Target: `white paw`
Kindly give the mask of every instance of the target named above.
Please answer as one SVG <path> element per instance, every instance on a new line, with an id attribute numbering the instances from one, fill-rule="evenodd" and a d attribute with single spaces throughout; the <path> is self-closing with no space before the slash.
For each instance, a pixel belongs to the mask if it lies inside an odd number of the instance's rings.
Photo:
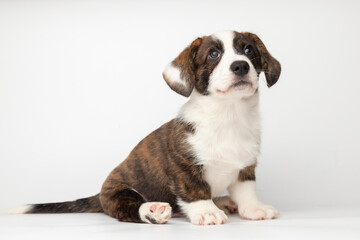
<path id="1" fill-rule="evenodd" d="M 158 224 L 165 224 L 171 217 L 172 207 L 168 204 L 170 203 L 162 202 L 146 202 L 141 205 L 139 209 L 139 214 L 142 221 L 147 223 Z"/>
<path id="2" fill-rule="evenodd" d="M 238 207 L 235 202 L 231 200 L 229 196 L 220 196 L 222 197 L 217 197 L 213 199 L 214 202 L 217 207 L 222 210 L 227 214 L 232 214 L 238 212 Z"/>
<path id="3" fill-rule="evenodd" d="M 259 204 L 255 205 L 251 205 L 243 207 L 240 207 L 239 212 L 240 216 L 245 219 L 252 220 L 258 220 L 273 219 L 278 217 L 279 216 L 279 212 L 273 207 L 269 205 Z"/>
<path id="4" fill-rule="evenodd" d="M 228 218 L 225 213 L 216 206 L 212 200 L 201 200 L 193 202 L 188 203 L 180 200 L 178 203 L 182 210 L 187 216 L 193 224 L 198 225 L 214 225 L 223 224 L 227 222 Z"/>
<path id="5" fill-rule="evenodd" d="M 200 213 L 193 215 L 190 219 L 191 223 L 195 224 L 196 225 L 214 225 L 225 224 L 228 220 L 228 218 L 224 212 L 225 211 L 219 210 L 204 212 L 205 213 Z"/>

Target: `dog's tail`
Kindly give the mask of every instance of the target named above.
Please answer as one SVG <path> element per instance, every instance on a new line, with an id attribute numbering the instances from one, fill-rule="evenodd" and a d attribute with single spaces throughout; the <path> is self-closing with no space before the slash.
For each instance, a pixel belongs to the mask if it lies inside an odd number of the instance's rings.
<path id="1" fill-rule="evenodd" d="M 99 194 L 86 198 L 79 199 L 74 201 L 60 202 L 54 203 L 34 204 L 24 205 L 7 211 L 8 214 L 34 214 L 41 213 L 39 214 L 46 213 L 94 213 L 103 212 L 103 210 L 99 198 Z"/>

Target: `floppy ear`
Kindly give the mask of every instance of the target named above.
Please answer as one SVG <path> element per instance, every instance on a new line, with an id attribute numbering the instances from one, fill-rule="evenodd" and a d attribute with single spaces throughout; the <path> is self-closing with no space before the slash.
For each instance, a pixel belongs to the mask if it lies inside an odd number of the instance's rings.
<path id="1" fill-rule="evenodd" d="M 194 87 L 195 79 L 195 73 L 196 67 L 194 61 L 197 52 L 202 42 L 202 38 L 198 38 L 193 41 L 190 45 L 181 52 L 177 58 L 176 58 L 166 66 L 163 72 L 163 77 L 171 89 L 180 94 L 186 97 L 190 96 L 191 93 Z"/>
<path id="2" fill-rule="evenodd" d="M 265 74 L 268 87 L 270 87 L 275 84 L 278 80 L 281 72 L 281 66 L 279 62 L 273 57 L 271 55 L 268 51 L 263 43 L 257 35 L 250 33 L 249 33 L 251 38 L 254 42 L 261 56 L 261 69 Z"/>

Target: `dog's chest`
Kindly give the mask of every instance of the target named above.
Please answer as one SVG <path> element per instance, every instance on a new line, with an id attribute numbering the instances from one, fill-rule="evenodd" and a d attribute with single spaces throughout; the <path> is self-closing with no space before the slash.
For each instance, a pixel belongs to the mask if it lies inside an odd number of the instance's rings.
<path id="1" fill-rule="evenodd" d="M 216 163 L 225 163 L 233 166 L 239 169 L 242 169 L 254 163 L 259 152 L 260 140 L 260 130 L 259 117 L 257 109 L 250 108 L 239 104 L 241 106 L 235 105 L 227 106 L 227 105 L 212 111 L 201 111 L 191 115 L 190 120 L 195 126 L 195 132 L 188 137 L 187 141 L 192 147 L 197 158 L 198 163 L 205 165 Z"/>
<path id="2" fill-rule="evenodd" d="M 259 154 L 259 135 L 256 129 L 246 126 L 242 123 L 236 121 L 234 122 L 228 122 L 221 126 L 217 125 L 214 123 L 208 125 L 207 128 L 200 129 L 191 137 L 189 139 L 195 151 L 198 160 L 204 167 L 204 177 L 211 187 L 212 196 L 217 196 L 225 191 L 232 183 L 236 181 L 240 170 L 255 163 L 257 155 Z"/>
<path id="3" fill-rule="evenodd" d="M 195 133 L 188 136 L 187 141 L 191 146 L 197 159 L 197 163 L 204 166 L 204 176 L 206 181 L 210 184 L 214 196 L 225 191 L 230 184 L 236 180 L 240 170 L 255 163 L 259 153 L 260 139 L 260 128 L 258 110 L 256 104 L 243 103 L 216 105 L 207 103 L 200 106 L 200 104 L 195 105 L 190 102 L 182 111 L 182 116 L 185 120 L 194 124 L 195 128 Z"/>
<path id="4" fill-rule="evenodd" d="M 245 167 L 251 165 L 256 158 L 259 152 L 259 141 L 260 143 L 258 129 L 251 126 L 247 126 L 239 121 L 227 122 L 226 121 L 221 124 L 214 122 L 205 123 L 206 126 L 201 126 L 197 125 L 196 132 L 187 139 L 195 151 L 199 163 L 206 165 L 208 164 L 220 162 L 235 166 L 240 169 Z"/>

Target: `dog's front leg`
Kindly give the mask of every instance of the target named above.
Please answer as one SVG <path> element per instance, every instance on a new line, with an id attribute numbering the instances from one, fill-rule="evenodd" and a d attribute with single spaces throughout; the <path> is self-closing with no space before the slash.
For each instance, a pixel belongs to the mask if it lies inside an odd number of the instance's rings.
<path id="1" fill-rule="evenodd" d="M 214 203 L 212 199 L 207 199 L 209 200 L 201 200 L 190 202 L 185 202 L 181 200 L 178 200 L 178 203 L 182 210 L 194 225 L 214 225 L 223 224 L 227 222 L 228 218 L 224 212 L 224 211 L 220 210 Z"/>
<path id="2" fill-rule="evenodd" d="M 255 182 L 255 165 L 253 165 L 244 169 L 240 171 L 239 176 L 237 181 L 229 187 L 229 191 L 231 199 L 238 205 L 238 210 L 241 217 L 245 219 L 254 220 L 261 220 L 277 218 L 279 214 L 277 210 L 273 206 L 263 204 L 257 197 Z"/>
<path id="3" fill-rule="evenodd" d="M 222 210 L 217 207 L 211 198 L 211 190 L 209 184 L 205 181 L 203 179 L 201 172 L 200 166 L 191 166 L 190 170 L 186 173 L 175 176 L 173 184 L 177 197 L 177 203 L 181 209 L 184 214 L 190 219 L 191 223 L 198 225 L 215 225 L 222 224 L 226 223 L 228 219 L 226 215 Z"/>

